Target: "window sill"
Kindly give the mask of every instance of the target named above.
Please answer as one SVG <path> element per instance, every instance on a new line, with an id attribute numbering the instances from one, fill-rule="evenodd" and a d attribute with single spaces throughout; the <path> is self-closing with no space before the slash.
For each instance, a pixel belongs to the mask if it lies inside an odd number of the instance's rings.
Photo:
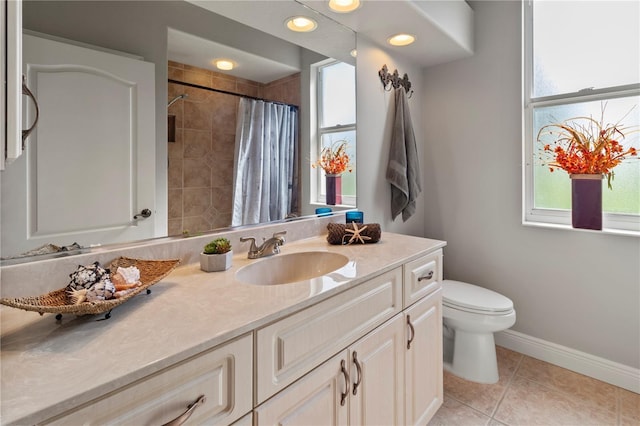
<path id="1" fill-rule="evenodd" d="M 528 226 L 532 227 L 553 229 L 555 230 L 574 231 L 592 233 L 605 234 L 623 236 L 636 237 L 640 237 L 640 231 L 626 230 L 618 229 L 604 228 L 601 230 L 593 230 L 577 228 L 573 228 L 572 226 L 568 225 L 551 223 L 526 221 L 521 222 L 524 226 Z"/>

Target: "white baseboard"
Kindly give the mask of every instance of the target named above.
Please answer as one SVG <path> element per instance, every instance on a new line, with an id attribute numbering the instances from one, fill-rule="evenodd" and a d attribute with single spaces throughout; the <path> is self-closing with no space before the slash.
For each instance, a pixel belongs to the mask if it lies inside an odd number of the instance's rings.
<path id="1" fill-rule="evenodd" d="M 602 381 L 640 394 L 640 370 L 602 358 L 595 356 L 511 330 L 495 333 L 496 344 L 515 351 Z"/>

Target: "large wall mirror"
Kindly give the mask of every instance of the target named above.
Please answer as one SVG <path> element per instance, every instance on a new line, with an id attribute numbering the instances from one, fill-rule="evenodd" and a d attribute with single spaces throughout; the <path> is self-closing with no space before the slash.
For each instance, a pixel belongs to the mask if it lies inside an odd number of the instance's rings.
<path id="1" fill-rule="evenodd" d="M 349 64 L 353 75 L 343 102 L 353 102 L 355 112 L 355 32 L 318 13 L 300 1 L 52 1 L 23 2 L 24 52 L 25 62 L 40 54 L 44 65 L 24 71 L 35 92 L 43 97 L 39 124 L 26 153 L 2 174 L 2 253 L 4 264 L 42 259 L 41 255 L 20 256 L 48 244 L 63 248 L 77 242 L 83 251 L 92 246 L 129 243 L 150 238 L 199 234 L 234 225 L 244 226 L 312 214 L 316 206 L 310 197 L 323 189 L 311 171 L 312 135 L 317 135 L 317 77 L 319 67 L 334 63 Z M 283 157 L 292 166 L 285 170 L 267 162 L 261 175 L 259 163 L 249 163 L 248 188 L 260 189 L 284 178 L 291 197 L 279 213 L 234 215 L 233 205 L 244 202 L 247 189 L 237 195 L 238 165 L 256 149 L 241 150 L 235 140 L 238 132 L 248 132 L 254 125 L 243 126 L 240 117 L 257 108 L 255 102 L 275 106 L 272 115 L 290 115 L 289 121 L 277 124 L 279 134 L 288 132 L 295 136 L 295 146 L 266 154 L 267 160 Z M 312 33 L 293 33 L 285 28 L 282 16 L 311 15 L 319 25 Z M 98 72 L 90 66 L 67 65 L 88 52 L 92 60 L 109 62 Z M 117 69 L 132 61 L 144 64 L 130 77 L 121 77 Z M 338 136 L 348 135 L 348 142 L 355 151 L 355 122 L 352 130 L 334 126 Z M 213 59 L 230 59 L 236 67 L 231 72 L 214 68 Z M 148 121 L 149 127 L 116 124 L 118 117 L 125 122 Z M 85 148 L 100 137 L 109 139 L 85 153 Z M 152 145 L 148 152 L 140 145 L 151 134 Z M 99 232 L 87 232 L 95 220 L 101 224 Z M 81 107 L 74 94 L 85 93 Z M 26 119 L 34 114 L 27 106 Z M 62 145 L 50 142 L 55 139 L 64 141 Z"/>

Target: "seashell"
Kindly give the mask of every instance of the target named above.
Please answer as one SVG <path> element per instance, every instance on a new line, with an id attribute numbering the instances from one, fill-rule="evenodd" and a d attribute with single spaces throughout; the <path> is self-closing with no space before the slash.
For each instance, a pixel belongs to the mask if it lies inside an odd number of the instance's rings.
<path id="1" fill-rule="evenodd" d="M 105 277 L 109 278 L 109 271 L 101 267 L 97 261 L 92 264 L 87 266 L 79 265 L 75 272 L 69 275 L 71 279 L 67 287 L 72 290 L 88 289 Z"/>
<path id="2" fill-rule="evenodd" d="M 133 284 L 139 282 L 140 278 L 140 273 L 139 269 L 135 266 L 130 266 L 126 268 L 118 267 L 116 273 L 121 275 L 125 280 L 126 284 Z"/>
<path id="3" fill-rule="evenodd" d="M 115 292 L 115 287 L 111 281 L 108 277 L 104 277 L 88 289 L 86 293 L 86 300 L 89 302 L 104 301 L 112 298 Z"/>
<path id="4" fill-rule="evenodd" d="M 66 293 L 68 297 L 71 302 L 71 304 L 76 305 L 83 303 L 86 299 L 87 289 L 82 288 L 84 289 L 79 290 L 71 289 L 67 289 Z"/>

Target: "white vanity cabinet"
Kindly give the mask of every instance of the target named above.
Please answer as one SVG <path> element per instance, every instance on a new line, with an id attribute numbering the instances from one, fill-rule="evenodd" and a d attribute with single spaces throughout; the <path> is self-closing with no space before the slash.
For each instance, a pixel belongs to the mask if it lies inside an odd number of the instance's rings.
<path id="1" fill-rule="evenodd" d="M 257 380 L 259 405 L 254 412 L 257 426 L 294 424 L 353 425 L 426 425 L 443 403 L 442 361 L 442 311 L 441 304 L 442 250 L 437 250 L 350 290 L 269 326 L 257 332 Z M 378 319 L 395 312 L 391 297 L 382 297 L 384 289 L 399 282 L 402 286 L 403 311 L 387 318 L 381 325 Z M 321 360 L 336 352 L 330 359 L 308 373 Z M 366 323 L 379 325 L 367 332 L 362 332 Z M 290 386 L 271 397 L 276 391 L 293 382 Z M 288 364 L 296 366 L 287 372 Z"/>
<path id="2" fill-rule="evenodd" d="M 105 425 L 109 424 L 126 425 L 160 425 L 177 419 L 175 424 L 189 424 L 228 425 L 246 415 L 245 423 L 251 424 L 252 395 L 252 336 L 249 334 L 244 337 L 193 357 L 80 407 L 72 412 L 43 423 L 54 425 L 76 425 L 85 424 Z M 193 403 L 198 406 L 190 407 Z M 189 416 L 188 409 L 192 408 Z"/>
<path id="3" fill-rule="evenodd" d="M 256 425 L 299 425 L 304 424 L 325 425 L 367 425 L 371 424 L 398 425 L 404 424 L 404 387 L 403 364 L 404 326 L 401 313 L 391 319 L 308 374 L 288 388 L 255 409 Z"/>
<path id="4" fill-rule="evenodd" d="M 402 307 L 402 268 L 397 268 L 369 280 L 355 287 L 256 331 L 256 355 L 257 403 L 261 403 L 274 394 L 301 377 L 358 339 L 401 311 Z"/>
<path id="5" fill-rule="evenodd" d="M 440 249 L 404 265 L 404 313 L 408 334 L 405 356 L 406 397 L 405 402 L 405 422 L 409 425 L 426 425 L 443 403 L 442 321 L 442 250 Z"/>

